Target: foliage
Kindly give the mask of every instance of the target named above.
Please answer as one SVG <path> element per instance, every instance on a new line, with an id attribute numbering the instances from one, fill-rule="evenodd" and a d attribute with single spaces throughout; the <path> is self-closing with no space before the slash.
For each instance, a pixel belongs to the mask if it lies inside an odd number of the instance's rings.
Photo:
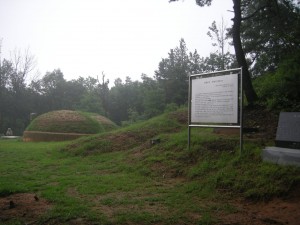
<path id="1" fill-rule="evenodd" d="M 217 48 L 216 52 L 212 53 L 210 53 L 210 57 L 207 57 L 205 61 L 208 67 L 206 70 L 207 72 L 212 71 L 219 71 L 232 68 L 237 68 L 238 66 L 234 55 L 229 52 L 229 45 L 228 41 L 229 37 L 226 34 L 228 28 L 224 22 L 223 17 L 221 22 L 218 26 L 215 20 L 212 24 L 209 28 L 209 30 L 207 34 L 212 40 L 213 41 L 212 46 L 217 47 Z"/>
<path id="2" fill-rule="evenodd" d="M 187 52 L 186 42 L 182 39 L 181 39 L 178 47 L 171 49 L 169 53 L 169 57 L 162 60 L 159 64 L 159 69 L 155 72 L 155 76 L 159 84 L 165 93 L 165 97 L 166 103 L 174 103 L 178 105 L 182 105 L 186 103 L 187 99 L 188 91 L 188 75 L 189 71 L 188 67 L 189 59 Z"/>
<path id="3" fill-rule="evenodd" d="M 120 125 L 122 121 L 125 121 L 129 119 L 129 111 L 136 112 L 139 116 L 143 111 L 143 94 L 141 86 L 141 83 L 137 81 L 133 82 L 130 77 L 127 77 L 124 84 L 120 78 L 115 81 L 115 86 L 110 89 L 109 96 L 109 117 L 116 123 Z"/>
<path id="4" fill-rule="evenodd" d="M 15 56 L 13 60 L 9 60 L 5 59 L 0 63 L 0 134 L 6 132 L 7 128 L 12 128 L 14 135 L 19 135 L 24 130 L 28 123 L 29 119 L 29 115 L 31 108 L 32 104 L 34 104 L 34 94 L 30 90 L 26 89 L 25 81 L 26 77 L 32 68 L 33 58 L 29 54 L 29 53 L 25 55 L 25 59 L 23 60 L 17 51 L 14 55 Z"/>
<path id="5" fill-rule="evenodd" d="M 159 63 L 158 70 L 155 71 L 155 77 L 159 86 L 164 93 L 164 97 L 161 99 L 167 104 L 173 103 L 178 106 L 183 105 L 187 103 L 188 95 L 188 76 L 192 74 L 197 74 L 201 73 L 217 71 L 231 68 L 236 66 L 235 60 L 232 54 L 224 51 L 225 47 L 225 40 L 222 41 L 221 51 L 217 50 L 215 53 L 211 53 L 208 57 L 200 57 L 196 49 L 194 52 L 188 52 L 184 39 L 181 39 L 178 47 L 172 49 L 171 48 L 167 58 L 163 58 Z M 214 27 L 210 29 L 214 35 L 219 35 L 219 31 L 213 23 Z M 210 33 L 211 37 L 213 35 Z"/>
<path id="6" fill-rule="evenodd" d="M 164 98 L 165 100 L 165 94 L 163 90 L 158 88 L 159 89 L 153 90 L 147 90 L 147 92 L 145 92 L 144 101 L 144 105 L 145 111 L 144 111 L 146 118 L 150 118 L 156 116 L 160 114 L 164 111 L 165 103 Z"/>
<path id="7" fill-rule="evenodd" d="M 76 110 L 78 110 L 88 112 L 100 113 L 100 114 L 104 115 L 104 110 L 102 106 L 101 101 L 97 93 L 93 92 L 86 92 L 80 97 L 80 101 L 78 105 L 76 106 Z"/>
<path id="8" fill-rule="evenodd" d="M 270 109 L 284 110 L 291 111 L 299 111 L 300 109 L 299 101 L 300 97 L 300 61 L 300 57 L 299 53 L 294 55 L 293 55 L 282 62 L 275 73 L 269 73 L 255 79 L 254 84 L 262 101 L 266 103 Z"/>
<path id="9" fill-rule="evenodd" d="M 272 1 L 264 0 L 259 2 L 251 1 L 247 1 L 242 7 L 243 21 L 241 29 L 241 35 L 245 52 L 250 60 L 251 62 L 251 70 L 254 76 L 260 75 L 266 72 L 274 72 L 281 61 L 288 55 L 297 53 L 299 50 L 299 35 L 300 17 L 299 2 L 297 3 L 291 0 L 277 1 Z"/>

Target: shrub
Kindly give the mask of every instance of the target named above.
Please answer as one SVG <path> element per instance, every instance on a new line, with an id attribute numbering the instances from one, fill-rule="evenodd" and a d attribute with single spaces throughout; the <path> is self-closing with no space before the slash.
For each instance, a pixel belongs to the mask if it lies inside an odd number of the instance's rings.
<path id="1" fill-rule="evenodd" d="M 257 92 L 261 99 L 263 101 L 267 104 L 268 108 L 273 109 L 281 109 L 289 111 L 296 111 L 300 110 L 300 106 L 298 102 L 300 98 L 300 52 L 288 58 L 281 63 L 275 73 L 269 73 L 257 78 L 254 82 Z"/>

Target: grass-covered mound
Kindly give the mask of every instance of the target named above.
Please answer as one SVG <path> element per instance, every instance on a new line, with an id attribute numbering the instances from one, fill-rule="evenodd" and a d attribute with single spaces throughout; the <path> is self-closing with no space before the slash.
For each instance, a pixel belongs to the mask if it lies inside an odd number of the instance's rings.
<path id="1" fill-rule="evenodd" d="M 160 176 L 177 177 L 195 181 L 195 185 L 191 191 L 196 192 L 200 195 L 215 195 L 220 190 L 253 199 L 267 199 L 287 193 L 296 185 L 300 183 L 299 169 L 292 167 L 284 167 L 263 162 L 261 158 L 261 151 L 265 144 L 271 144 L 272 140 L 264 139 L 259 135 L 259 139 L 245 137 L 244 144 L 244 149 L 241 155 L 239 148 L 239 136 L 227 136 L 215 134 L 211 128 L 198 128 L 192 129 L 191 139 L 192 143 L 190 150 L 187 146 L 187 110 L 180 110 L 175 112 L 167 113 L 149 120 L 109 133 L 99 134 L 98 136 L 88 137 L 75 141 L 63 149 L 73 155 L 79 156 L 96 155 L 119 151 L 125 151 L 128 155 L 128 160 L 136 166 L 138 171 L 147 176 L 154 177 Z M 160 139 L 159 143 L 152 145 L 150 141 L 154 139 Z M 262 135 L 269 137 L 269 135 L 262 131 Z"/>
<path id="2" fill-rule="evenodd" d="M 84 113 L 89 116 L 93 119 L 97 121 L 101 124 L 104 129 L 104 131 L 110 131 L 118 127 L 117 126 L 114 122 L 113 122 L 107 118 L 101 115 L 94 113 Z"/>
<path id="3" fill-rule="evenodd" d="M 150 141 L 153 139 L 157 139 L 159 135 L 166 133 L 170 134 L 175 133 L 187 127 L 187 112 L 184 108 L 175 112 L 168 113 L 151 119 L 147 121 L 142 122 L 108 133 L 104 133 L 97 136 L 89 137 L 77 141 L 71 144 L 66 150 L 72 152 L 72 154 L 79 155 L 95 154 L 96 153 L 118 151 L 127 150 L 131 149 L 140 145 L 150 145 Z"/>
<path id="4" fill-rule="evenodd" d="M 98 114 L 67 110 L 61 110 L 57 111 L 54 111 L 43 114 L 34 119 L 27 128 L 23 136 L 25 140 L 37 139 L 40 140 L 58 140 L 63 136 L 63 140 L 67 140 L 76 138 L 85 135 L 94 134 L 112 130 L 117 127 L 113 122 L 106 118 Z"/>

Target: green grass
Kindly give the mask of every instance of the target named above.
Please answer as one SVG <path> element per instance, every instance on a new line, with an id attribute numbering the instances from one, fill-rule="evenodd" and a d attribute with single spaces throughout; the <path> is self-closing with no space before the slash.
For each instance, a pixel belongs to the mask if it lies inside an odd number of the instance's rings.
<path id="1" fill-rule="evenodd" d="M 173 114 L 165 114 L 151 120 L 111 132 L 70 142 L 56 143 L 24 143 L 20 141 L 0 140 L 0 197 L 23 192 L 34 193 L 47 200 L 54 206 L 39 219 L 39 223 L 66 224 L 79 217 L 87 224 L 214 224 L 220 220 L 216 216 L 216 212 L 233 213 L 236 209 L 227 201 L 233 196 L 260 201 L 277 196 L 287 195 L 300 181 L 300 169 L 292 166 L 285 167 L 262 162 L 260 157 L 261 147 L 256 143 L 245 141 L 245 149 L 241 157 L 239 153 L 237 138 L 222 138 L 212 133 L 212 129 L 193 129 L 191 150 L 187 149 L 187 129 L 186 124 L 179 122 Z M 150 138 L 159 138 L 161 142 L 155 145 L 149 145 Z M 19 218 L 9 221 L 13 224 L 24 224 Z"/>

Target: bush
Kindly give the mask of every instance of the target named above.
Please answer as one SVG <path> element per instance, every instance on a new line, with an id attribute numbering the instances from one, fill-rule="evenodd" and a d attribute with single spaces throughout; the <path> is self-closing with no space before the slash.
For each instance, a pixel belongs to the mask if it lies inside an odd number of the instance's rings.
<path id="1" fill-rule="evenodd" d="M 281 63 L 275 73 L 269 73 L 261 76 L 254 80 L 254 85 L 261 100 L 267 104 L 268 108 L 273 109 L 278 109 L 290 111 L 300 111 L 300 106 L 298 102 L 300 98 L 300 54 L 298 53 L 288 58 Z"/>

